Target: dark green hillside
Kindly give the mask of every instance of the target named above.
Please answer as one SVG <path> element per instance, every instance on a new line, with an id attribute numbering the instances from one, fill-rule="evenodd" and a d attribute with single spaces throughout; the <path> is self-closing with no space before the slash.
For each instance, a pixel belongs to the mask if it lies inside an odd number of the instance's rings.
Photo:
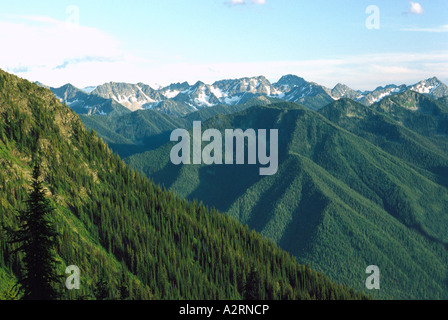
<path id="1" fill-rule="evenodd" d="M 61 283 L 60 290 L 62 298 L 76 299 L 93 297 L 103 282 L 107 298 L 124 299 L 240 299 L 244 294 L 245 279 L 253 267 L 258 270 L 260 291 L 255 293 L 261 299 L 279 298 L 290 299 L 349 299 L 362 297 L 345 287 L 332 282 L 322 274 L 300 265 L 284 251 L 263 237 L 229 217 L 208 209 L 204 205 L 182 199 L 131 170 L 92 132 L 87 132 L 76 114 L 67 107 L 60 104 L 50 91 L 0 71 L 0 221 L 11 228 L 18 226 L 18 210 L 23 209 L 29 188 L 31 155 L 36 152 L 42 159 L 42 179 L 47 190 L 47 195 L 56 209 L 53 215 L 53 222 L 60 235 L 56 247 L 56 253 L 60 262 L 59 272 L 64 275 L 65 265 L 77 265 L 81 271 L 81 290 L 68 292 Z M 4 233 L 0 239 L 0 299 L 11 299 L 15 294 L 14 284 L 19 273 L 22 258 L 10 254 L 14 248 L 5 241 Z"/>
<path id="2" fill-rule="evenodd" d="M 443 111 L 448 112 L 448 95 L 447 97 L 443 97 L 438 99 L 437 101 L 443 105 L 445 107 L 441 107 L 443 108 Z"/>
<path id="3" fill-rule="evenodd" d="M 360 104 L 348 99 L 341 99 L 319 110 L 319 113 L 323 115 L 328 119 L 339 126 L 365 139 L 379 147 L 385 151 L 401 159 L 418 171 L 444 186 L 448 186 L 447 174 L 448 172 L 448 155 L 442 149 L 439 142 L 419 134 L 407 128 L 393 119 L 389 114 Z"/>
<path id="4" fill-rule="evenodd" d="M 297 100 L 296 102 L 307 107 L 308 109 L 313 110 L 318 110 L 324 106 L 332 102 L 333 100 L 327 93 L 323 92 L 313 96 L 308 96 Z"/>
<path id="5" fill-rule="evenodd" d="M 195 165 L 175 166 L 170 163 L 169 156 L 172 143 L 150 152 L 132 156 L 126 160 L 132 167 L 149 175 L 156 181 L 191 199 L 198 198 L 240 220 L 274 241 L 303 262 L 309 263 L 334 279 L 359 289 L 364 285 L 361 279 L 366 266 L 376 263 L 384 273 L 384 282 L 378 296 L 384 298 L 407 299 L 426 298 L 448 298 L 447 263 L 448 189 L 438 180 L 444 177 L 431 170 L 438 166 L 446 166 L 446 154 L 425 138 L 404 128 L 390 118 L 385 117 L 379 124 L 399 131 L 410 142 L 403 145 L 409 156 L 390 153 L 394 145 L 387 133 L 380 129 L 375 139 L 368 139 L 374 132 L 367 127 L 356 134 L 346 131 L 357 126 L 358 116 L 383 119 L 371 109 L 358 109 L 358 104 L 347 105 L 353 114 L 339 116 L 343 121 L 339 126 L 319 114 L 292 103 L 286 103 L 250 108 L 236 114 L 216 116 L 203 124 L 202 129 L 217 128 L 222 132 L 228 128 L 279 129 L 279 170 L 276 175 L 264 177 L 258 175 L 258 166 Z M 421 152 L 421 159 L 412 159 L 412 147 Z M 426 157 L 433 159 L 431 166 L 420 166 Z M 338 120 L 337 109 L 334 118 Z"/>
<path id="6" fill-rule="evenodd" d="M 86 127 L 97 132 L 99 136 L 107 142 L 110 148 L 122 157 L 154 149 L 166 142 L 169 138 L 171 131 L 186 124 L 186 121 L 181 118 L 175 117 L 153 110 L 140 110 L 119 117 L 111 116 L 90 116 L 80 115 L 80 117 Z"/>
<path id="7" fill-rule="evenodd" d="M 444 99 L 434 100 L 424 95 L 412 91 L 408 91 L 402 94 L 393 96 L 386 98 L 371 106 L 375 110 L 386 113 L 395 120 L 404 126 L 430 139 L 448 154 L 448 105 Z"/>
<path id="8" fill-rule="evenodd" d="M 115 114 L 105 116 L 80 114 L 81 119 L 86 128 L 96 131 L 101 138 L 107 143 L 112 150 L 116 152 L 123 158 L 136 154 L 155 149 L 168 141 L 172 131 L 180 127 L 190 128 L 192 121 L 204 121 L 214 116 L 221 114 L 229 114 L 241 111 L 255 105 L 267 105 L 279 100 L 272 98 L 267 98 L 262 96 L 248 100 L 245 104 L 232 106 L 218 105 L 201 109 L 197 111 L 189 113 L 183 117 L 173 116 L 165 113 L 158 109 L 142 110 L 127 114 L 118 116 Z"/>

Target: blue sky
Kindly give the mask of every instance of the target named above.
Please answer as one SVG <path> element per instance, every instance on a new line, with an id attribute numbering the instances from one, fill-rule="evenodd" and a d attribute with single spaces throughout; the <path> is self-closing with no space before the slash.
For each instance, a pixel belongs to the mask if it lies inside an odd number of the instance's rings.
<path id="1" fill-rule="evenodd" d="M 282 74 L 294 74 L 330 87 L 342 82 L 356 89 L 370 89 L 390 83 L 410 84 L 429 77 L 436 76 L 448 83 L 448 1 L 442 0 L 315 0 L 138 0 L 125 1 L 115 0 L 75 1 L 0 1 L 0 68 L 33 81 L 39 81 L 52 86 L 59 86 L 69 82 L 79 87 L 102 84 L 109 81 L 142 82 L 155 86 L 184 81 L 195 82 L 199 80 L 209 83 L 222 79 L 262 75 L 275 82 Z M 378 28 L 368 29 L 365 21 L 375 12 L 365 10 L 371 4 L 380 12 L 373 21 Z"/>

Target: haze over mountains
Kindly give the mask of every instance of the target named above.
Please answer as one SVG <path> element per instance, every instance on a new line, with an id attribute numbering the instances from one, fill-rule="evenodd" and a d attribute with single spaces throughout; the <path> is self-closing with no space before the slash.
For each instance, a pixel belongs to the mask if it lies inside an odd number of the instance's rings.
<path id="1" fill-rule="evenodd" d="M 50 88 L 60 101 L 65 102 L 72 108 L 77 108 L 78 113 L 91 115 L 95 114 L 104 115 L 114 112 L 123 113 L 127 112 L 120 105 L 131 111 L 151 109 L 177 116 L 182 116 L 194 111 L 207 107 L 215 106 L 220 104 L 229 106 L 243 104 L 253 98 L 261 96 L 299 103 L 312 110 L 317 110 L 334 101 L 343 98 L 349 98 L 368 106 L 389 96 L 411 90 L 437 99 L 448 95 L 448 87 L 435 77 L 421 81 L 413 85 L 388 85 L 369 91 L 359 91 L 339 83 L 332 90 L 316 83 L 307 81 L 295 75 L 284 75 L 277 83 L 272 83 L 263 76 L 228 80 L 220 80 L 210 85 L 199 81 L 192 85 L 186 82 L 172 84 L 166 87 L 154 89 L 148 85 L 141 83 L 135 84 L 110 82 L 96 87 L 78 89 L 69 84 L 59 88 Z"/>

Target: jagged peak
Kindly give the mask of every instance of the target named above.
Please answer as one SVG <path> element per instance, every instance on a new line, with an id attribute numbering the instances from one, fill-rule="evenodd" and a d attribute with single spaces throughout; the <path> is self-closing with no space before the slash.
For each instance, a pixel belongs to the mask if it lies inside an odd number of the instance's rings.
<path id="1" fill-rule="evenodd" d="M 290 74 L 282 76 L 276 84 L 277 85 L 284 85 L 288 84 L 297 85 L 301 85 L 307 82 L 305 79 L 292 74 Z"/>
<path id="2" fill-rule="evenodd" d="M 334 87 L 334 89 L 339 88 L 348 88 L 348 86 L 344 84 L 340 83 L 337 83 Z"/>

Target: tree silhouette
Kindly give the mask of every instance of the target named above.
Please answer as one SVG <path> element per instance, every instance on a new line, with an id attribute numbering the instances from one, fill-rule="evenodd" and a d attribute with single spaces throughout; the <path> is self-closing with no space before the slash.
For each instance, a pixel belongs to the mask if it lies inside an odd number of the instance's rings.
<path id="1" fill-rule="evenodd" d="M 122 300 L 126 300 L 130 298 L 129 286 L 128 286 L 124 271 L 123 271 L 121 275 L 121 278 L 119 282 L 119 287 L 120 299 Z"/>
<path id="2" fill-rule="evenodd" d="M 57 262 L 54 256 L 54 252 L 53 248 L 57 234 L 48 217 L 54 209 L 51 204 L 49 199 L 45 198 L 45 191 L 41 181 L 39 180 L 40 172 L 40 165 L 38 161 L 34 160 L 34 166 L 32 176 L 32 189 L 26 202 L 27 206 L 26 210 L 20 212 L 20 218 L 21 224 L 18 230 L 12 232 L 12 238 L 10 242 L 19 244 L 18 248 L 14 250 L 14 253 L 21 252 L 24 256 L 22 261 L 24 267 L 23 274 L 20 276 L 19 281 L 24 292 L 23 299 L 30 300 L 51 300 L 56 299 L 58 295 L 54 285 L 62 277 L 57 275 L 56 266 Z"/>
<path id="3" fill-rule="evenodd" d="M 108 285 L 108 281 L 106 280 L 104 275 L 101 275 L 97 282 L 96 282 L 93 290 L 96 300 L 104 300 L 108 299 L 109 295 Z"/>
<path id="4" fill-rule="evenodd" d="M 246 282 L 244 290 L 244 300 L 260 300 L 261 298 L 260 292 L 261 280 L 260 275 L 258 271 L 255 267 L 252 267 L 251 270 L 246 279 Z"/>

